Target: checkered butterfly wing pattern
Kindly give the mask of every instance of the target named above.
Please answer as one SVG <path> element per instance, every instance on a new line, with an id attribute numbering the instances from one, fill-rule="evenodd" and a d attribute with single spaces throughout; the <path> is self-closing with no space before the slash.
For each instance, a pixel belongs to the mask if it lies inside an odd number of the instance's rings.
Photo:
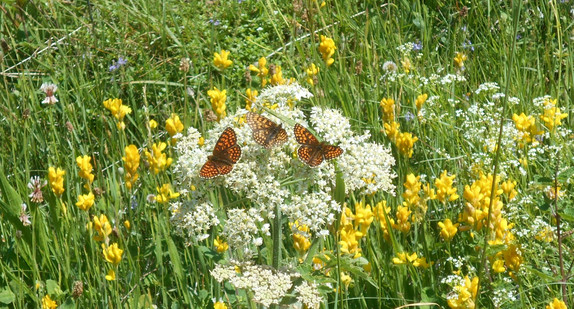
<path id="1" fill-rule="evenodd" d="M 206 179 L 213 178 L 220 175 L 225 175 L 231 172 L 233 166 L 239 159 L 241 155 L 241 149 L 239 145 L 237 145 L 237 139 L 235 131 L 230 126 L 223 131 L 214 148 L 212 155 L 208 157 L 207 161 L 200 170 L 199 176 Z"/>
<path id="2" fill-rule="evenodd" d="M 286 131 L 282 128 L 281 124 L 277 124 L 265 117 L 255 113 L 251 112 L 246 115 L 246 120 L 248 124 L 252 130 L 252 136 L 255 141 L 259 144 L 266 148 L 271 148 L 277 145 L 280 145 L 286 142 L 288 137 Z"/>
<path id="3" fill-rule="evenodd" d="M 298 155 L 301 160 L 311 167 L 317 167 L 325 160 L 333 159 L 341 155 L 343 151 L 340 147 L 319 142 L 318 140 L 310 131 L 299 124 L 296 124 L 294 128 L 294 132 L 297 142 L 301 145 L 298 150 Z"/>

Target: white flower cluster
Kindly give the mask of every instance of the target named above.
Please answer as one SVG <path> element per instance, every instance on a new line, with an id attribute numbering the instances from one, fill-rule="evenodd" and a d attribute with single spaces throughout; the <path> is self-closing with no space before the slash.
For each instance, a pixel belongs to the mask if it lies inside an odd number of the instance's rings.
<path id="1" fill-rule="evenodd" d="M 313 309 L 319 308 L 323 300 L 319 292 L 315 283 L 311 284 L 307 283 L 307 281 L 303 281 L 303 283 L 295 287 L 295 292 L 298 294 L 297 299 L 302 303 L 308 308 Z"/>
<path id="2" fill-rule="evenodd" d="M 211 227 L 219 224 L 219 221 L 211 204 L 207 203 L 196 204 L 189 201 L 182 202 L 171 202 L 169 210 L 172 212 L 171 221 L 177 233 L 191 240 L 200 241 L 208 238 L 209 236 L 208 232 Z M 192 244 L 189 240 L 188 244 Z"/>
<path id="3" fill-rule="evenodd" d="M 262 238 L 254 236 L 258 235 L 259 229 L 256 223 L 264 221 L 256 212 L 254 208 L 247 211 L 244 209 L 232 209 L 227 212 L 228 218 L 223 230 L 223 234 L 228 241 L 229 246 L 235 250 L 242 249 L 248 254 L 250 251 L 250 245 L 260 246 L 262 243 Z"/>
<path id="4" fill-rule="evenodd" d="M 291 288 L 293 284 L 292 279 L 300 276 L 296 273 L 289 273 L 277 271 L 268 266 L 244 264 L 240 265 L 233 265 L 229 266 L 217 264 L 210 274 L 219 282 L 227 281 L 232 284 L 235 288 L 248 290 L 253 293 L 253 301 L 267 307 L 273 304 L 279 304 L 283 298 Z"/>
<path id="5" fill-rule="evenodd" d="M 480 85 L 479 86 L 475 91 L 475 94 L 479 94 L 482 92 L 493 92 L 500 89 L 499 85 L 495 82 L 487 82 Z"/>
<path id="6" fill-rule="evenodd" d="M 244 122 L 248 110 L 241 109 L 217 123 L 207 134 L 203 146 L 199 146 L 200 134 L 196 129 L 190 128 L 185 136 L 181 136 L 175 148 L 179 157 L 174 167 L 179 192 L 190 200 L 191 205 L 209 202 L 209 192 L 221 186 L 252 202 L 253 207 L 247 212 L 228 213 L 225 233 L 231 247 L 241 247 L 245 250 L 247 246 L 259 243 L 260 239 L 256 234 L 262 232 L 254 227 L 262 226 L 264 219 L 273 219 L 275 210 L 278 206 L 291 222 L 298 220 L 317 235 L 326 235 L 325 227 L 335 221 L 335 215 L 342 207 L 331 198 L 336 179 L 335 167 L 332 162 L 326 161 L 316 168 L 310 168 L 297 158 L 298 144 L 293 135 L 293 127 L 296 122 L 315 131 L 318 139 L 341 147 L 344 151 L 337 161 L 345 183 L 346 192 L 353 192 L 370 194 L 381 191 L 394 194 L 392 180 L 395 176 L 391 169 L 395 162 L 389 149 L 381 145 L 366 142 L 370 136 L 369 131 L 360 136 L 353 133 L 349 121 L 338 110 L 313 108 L 308 122 L 303 111 L 294 106 L 299 99 L 312 96 L 305 88 L 296 83 L 266 88 L 253 104 L 255 108 L 264 110 L 262 115 L 279 124 L 283 125 L 288 135 L 288 142 L 280 147 L 265 149 L 253 140 L 251 128 Z M 233 127 L 243 154 L 229 174 L 207 180 L 199 178 L 199 171 L 211 153 L 220 135 L 228 127 Z M 187 221 L 178 220 L 176 225 L 187 224 L 178 230 L 195 229 Z M 254 220 L 251 225 L 242 225 L 238 218 Z M 270 106 L 275 109 L 266 110 L 263 106 Z"/>

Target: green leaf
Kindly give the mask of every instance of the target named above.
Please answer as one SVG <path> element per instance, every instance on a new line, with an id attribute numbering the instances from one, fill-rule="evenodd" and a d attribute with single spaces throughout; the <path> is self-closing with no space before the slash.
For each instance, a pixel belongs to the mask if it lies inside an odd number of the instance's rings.
<path id="1" fill-rule="evenodd" d="M 53 295 L 53 296 L 57 297 L 63 294 L 63 292 L 56 281 L 50 279 L 46 281 L 46 289 L 49 295 Z"/>
<path id="2" fill-rule="evenodd" d="M 20 215 L 21 209 L 23 202 L 20 196 L 14 188 L 10 184 L 5 175 L 3 170 L 0 168 L 0 189 L 3 197 L 0 201 L 0 209 L 3 214 L 3 220 L 9 221 L 16 229 L 21 231 L 24 240 L 30 247 L 32 238 L 31 235 L 31 228 L 24 226 L 20 219 Z"/>
<path id="3" fill-rule="evenodd" d="M 5 304 L 10 304 L 15 301 L 15 294 L 11 291 L 9 287 L 6 287 L 1 290 L 0 291 L 0 303 Z"/>
<path id="4" fill-rule="evenodd" d="M 68 298 L 65 302 L 58 306 L 58 309 L 72 309 L 76 308 L 76 305 L 73 299 L 72 298 Z"/>

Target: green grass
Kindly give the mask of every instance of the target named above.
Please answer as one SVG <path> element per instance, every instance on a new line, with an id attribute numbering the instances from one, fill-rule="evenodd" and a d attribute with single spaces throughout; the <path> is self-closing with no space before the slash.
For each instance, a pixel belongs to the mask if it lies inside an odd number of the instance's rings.
<path id="1" fill-rule="evenodd" d="M 214 125 L 203 114 L 212 107 L 206 92 L 214 87 L 227 90 L 227 115 L 245 106 L 245 89 L 261 89 L 260 79 L 252 71 L 251 80 L 244 78 L 248 66 L 265 56 L 268 64 L 280 65 L 285 79 L 293 78 L 315 95 L 297 104 L 307 115 L 313 106 L 339 109 L 356 132 L 371 131 L 371 141 L 389 146 L 395 158 L 396 194 L 341 194 L 345 179 L 337 178 L 334 199 L 354 210 L 361 201 L 373 206 L 384 200 L 392 209 L 387 219 L 396 219 L 408 173 L 419 176 L 433 188 L 443 169 L 456 176 L 453 184 L 461 198 L 451 202 L 427 201 L 427 214 L 406 233 L 391 228 L 390 240 L 385 240 L 378 219 L 372 223 L 366 236 L 359 240 L 362 258 L 339 254 L 338 223 L 330 229 L 331 235 L 313 245 L 311 252 L 331 254 L 329 277 L 311 270 L 311 255 L 298 261 L 287 218 L 277 223 L 267 220 L 282 235 L 264 236 L 264 244 L 253 259 L 255 264 L 270 265 L 282 241 L 281 266 L 294 266 L 306 281 L 323 283 L 324 308 L 387 308 L 419 303 L 433 303 L 445 308 L 453 287 L 441 281 L 458 270 L 461 276 L 481 277 L 477 307 L 504 308 L 545 307 L 555 297 L 573 305 L 572 269 L 574 207 L 572 203 L 573 146 L 572 117 L 574 74 L 572 1 L 515 2 L 477 1 L 356 1 L 328 0 L 324 7 L 311 0 L 289 1 L 88 1 L 6 1 L 0 5 L 0 133 L 1 139 L 0 254 L 0 307 L 17 308 L 41 307 L 41 299 L 47 294 L 64 308 L 150 308 L 200 308 L 213 306 L 213 299 L 225 301 L 230 308 L 255 308 L 252 293 L 216 282 L 209 272 L 218 264 L 228 262 L 237 252 L 216 253 L 212 240 L 222 233 L 227 209 L 256 207 L 248 199 L 219 186 L 210 193 L 222 223 L 211 230 L 209 239 L 188 246 L 188 240 L 175 232 L 168 204 L 149 203 L 147 197 L 163 184 L 179 180 L 172 167 L 156 175 L 140 162 L 139 178 L 131 191 L 124 185 L 124 147 L 134 143 L 142 152 L 156 142 L 169 142 L 164 121 L 177 112 L 186 129 L 195 126 L 204 136 Z M 517 195 L 513 201 L 502 196 L 503 212 L 523 256 L 519 271 L 494 273 L 491 259 L 507 245 L 485 245 L 485 230 L 459 231 L 451 243 L 440 240 L 438 222 L 448 218 L 455 222 L 467 206 L 462 192 L 483 174 L 493 173 L 496 164 L 501 181 L 516 180 Z M 113 282 L 104 278 L 111 265 L 103 257 L 101 243 L 93 239 L 85 224 L 104 213 L 114 228 L 109 240 L 125 250 Z M 523 113 L 534 116 L 539 129 L 547 133 L 537 146 L 520 147 L 512 134 L 496 150 L 500 123 L 514 129 L 513 115 Z M 395 114 L 401 130 L 418 137 L 412 158 L 403 155 L 384 132 L 380 100 L 392 97 L 396 103 Z M 49 166 L 66 170 L 63 195 L 59 198 L 47 186 L 43 188 L 44 203 L 31 202 L 27 185 L 33 175 L 47 180 Z M 77 195 L 87 193 L 74 158 L 89 154 L 96 179 L 90 189 L 102 192 L 88 213 L 76 207 Z M 532 101 L 547 94 L 556 100 L 561 112 L 569 114 L 554 132 L 542 126 L 543 108 Z M 423 49 L 406 53 L 412 64 L 410 73 L 390 80 L 382 65 L 393 60 L 402 74 L 404 55 L 397 47 L 419 41 Z M 126 129 L 121 131 L 103 101 L 117 97 L 133 110 L 125 119 Z M 466 55 L 461 83 L 423 82 L 419 78 L 458 73 L 453 60 L 459 51 Z M 426 269 L 392 263 L 398 252 L 417 253 L 435 264 Z M 319 53 L 320 34 L 332 38 L 337 46 L 334 65 L 327 66 Z M 231 51 L 232 66 L 222 72 L 213 65 L 213 53 L 223 49 Z M 39 90 L 42 83 L 56 83 L 58 104 L 40 104 L 45 95 Z M 540 228 L 541 221 L 556 229 L 551 242 L 534 239 Z M 305 70 L 312 62 L 320 68 L 315 87 L 307 84 Z M 433 98 L 425 103 L 423 116 L 417 118 L 416 97 L 424 92 Z M 544 192 L 557 185 L 566 193 L 556 204 Z M 22 203 L 27 203 L 32 225 L 24 227 L 19 219 Z M 491 93 L 474 93 L 485 82 L 496 82 L 501 88 Z M 347 289 L 340 283 L 337 268 L 354 279 Z M 189 72 L 179 71 L 181 58 L 191 59 Z M 128 63 L 113 72 L 109 67 L 121 57 Z M 74 298 L 75 282 L 83 283 L 83 294 Z M 172 145 L 164 151 L 177 162 L 177 153 Z M 497 301 L 501 294 L 512 294 L 515 300 Z M 160 125 L 153 131 L 146 126 L 152 118 Z M 287 179 L 285 187 L 294 192 L 294 179 Z M 494 92 L 507 94 L 503 99 L 491 99 Z M 516 105 L 507 100 L 511 96 L 521 100 Z M 125 229 L 123 221 L 130 220 L 132 229 Z M 462 260 L 460 269 L 450 258 Z M 371 272 L 360 267 L 369 261 Z M 527 167 L 517 163 L 527 157 Z"/>

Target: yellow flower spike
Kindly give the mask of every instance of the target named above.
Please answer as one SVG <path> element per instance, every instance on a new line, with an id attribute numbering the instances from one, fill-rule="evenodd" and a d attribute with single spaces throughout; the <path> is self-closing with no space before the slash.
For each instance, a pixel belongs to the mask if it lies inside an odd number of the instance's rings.
<path id="1" fill-rule="evenodd" d="M 341 227 L 339 232 L 341 236 L 339 244 L 341 248 L 341 252 L 344 253 L 353 255 L 353 258 L 357 258 L 361 256 L 361 250 L 358 240 L 362 237 L 361 233 L 354 230 L 352 224 L 346 224 Z"/>
<path id="2" fill-rule="evenodd" d="M 89 229 L 93 227 L 94 229 L 98 234 L 93 237 L 95 241 L 104 241 L 112 232 L 112 227 L 108 220 L 107 216 L 103 214 L 102 213 L 99 217 L 94 215 L 93 219 L 93 223 L 92 225 L 88 224 L 87 228 Z"/>
<path id="3" fill-rule="evenodd" d="M 132 112 L 131 108 L 123 104 L 122 100 L 117 98 L 115 99 L 110 99 L 103 102 L 104 107 L 109 110 L 112 114 L 117 120 L 117 127 L 122 130 L 125 129 L 124 117 Z"/>
<path id="4" fill-rule="evenodd" d="M 324 61 L 326 62 L 327 66 L 333 65 L 334 61 L 335 60 L 331 57 L 334 55 L 336 49 L 335 43 L 332 39 L 322 35 L 320 37 L 321 41 L 319 47 L 319 51 L 321 54 Z"/>
<path id="5" fill-rule="evenodd" d="M 316 77 L 319 72 L 319 69 L 313 62 L 305 71 L 307 75 L 307 77 L 306 81 L 312 86 L 314 86 Z"/>
<path id="6" fill-rule="evenodd" d="M 508 197 L 509 200 L 511 200 L 519 193 L 514 189 L 517 184 L 517 182 L 512 180 L 507 180 L 501 184 L 501 187 L 504 192 Z"/>
<path id="7" fill-rule="evenodd" d="M 227 242 L 222 241 L 218 235 L 217 237 L 214 241 L 214 245 L 216 249 L 217 252 L 220 253 L 227 251 L 229 247 Z"/>
<path id="8" fill-rule="evenodd" d="M 407 254 L 403 252 L 398 252 L 397 254 L 396 252 L 396 257 L 393 258 L 392 261 L 394 264 L 399 265 L 406 264 L 407 262 L 407 257 L 406 259 Z"/>
<path id="9" fill-rule="evenodd" d="M 552 302 L 544 308 L 549 309 L 567 309 L 567 307 L 566 303 L 556 298 L 554 298 Z"/>
<path id="10" fill-rule="evenodd" d="M 353 280 L 350 276 L 345 273 L 341 272 L 340 275 L 340 279 L 341 281 L 347 290 L 348 286 L 349 287 Z"/>
<path id="11" fill-rule="evenodd" d="M 215 52 L 214 55 L 213 63 L 218 69 L 223 70 L 224 70 L 233 64 L 233 61 L 229 60 L 228 57 L 230 54 L 230 52 L 222 49 L 219 53 Z"/>
<path id="12" fill-rule="evenodd" d="M 467 56 L 464 54 L 460 52 L 457 52 L 456 56 L 454 58 L 454 64 L 457 69 L 462 69 L 464 66 L 464 61 L 468 60 L 467 59 Z"/>
<path id="13" fill-rule="evenodd" d="M 457 189 L 452 187 L 454 179 L 457 175 L 447 176 L 447 172 L 445 169 L 438 179 L 435 180 L 435 185 L 437 189 L 437 199 L 444 203 L 448 200 L 449 201 L 453 201 L 459 198 L 459 195 L 456 193 Z"/>
<path id="14" fill-rule="evenodd" d="M 64 188 L 64 180 L 65 170 L 63 170 L 59 168 L 55 169 L 54 167 L 49 167 L 49 172 L 48 174 L 50 186 L 52 190 L 57 197 L 61 196 L 65 189 Z"/>
<path id="15" fill-rule="evenodd" d="M 409 58 L 405 56 L 401 62 L 404 72 L 408 74 L 411 70 L 412 64 Z"/>
<path id="16" fill-rule="evenodd" d="M 167 143 L 161 142 L 159 143 L 154 143 L 152 146 L 151 152 L 147 150 L 144 152 L 149 163 L 149 168 L 155 173 L 153 174 L 158 174 L 159 172 L 164 171 L 170 166 L 174 159 L 166 157 L 168 155 L 162 152 L 167 147 Z"/>
<path id="17" fill-rule="evenodd" d="M 124 148 L 125 155 L 122 159 L 124 163 L 124 178 L 127 188 L 131 189 L 139 177 L 137 170 L 139 166 L 141 157 L 138 150 L 136 146 L 132 144 Z"/>
<path id="18" fill-rule="evenodd" d="M 395 112 L 395 100 L 391 98 L 383 98 L 380 102 L 380 107 L 382 108 L 383 112 L 383 119 L 384 123 L 393 122 L 394 122 Z"/>
<path id="19" fill-rule="evenodd" d="M 472 281 L 465 275 L 464 281 L 464 285 L 459 285 L 454 288 L 454 292 L 455 296 L 448 298 L 447 303 L 450 308 L 475 308 L 475 301 L 478 289 L 479 280 L 478 277 L 473 277 Z"/>
<path id="20" fill-rule="evenodd" d="M 458 230 L 459 223 L 453 224 L 450 219 L 446 219 L 442 222 L 439 222 L 438 225 L 441 229 L 440 234 L 441 238 L 446 241 L 451 241 L 456 234 Z"/>
<path id="21" fill-rule="evenodd" d="M 396 142 L 397 139 L 399 135 L 400 124 L 394 121 L 389 122 L 391 123 L 384 123 L 384 130 L 386 135 L 392 142 Z"/>
<path id="22" fill-rule="evenodd" d="M 267 77 L 269 73 L 269 70 L 266 65 L 267 61 L 265 57 L 261 57 L 258 61 L 258 66 L 253 65 L 253 64 L 249 65 L 249 70 L 253 72 L 256 72 L 258 77 L 261 79 L 261 87 L 265 87 L 267 83 Z"/>
<path id="23" fill-rule="evenodd" d="M 52 300 L 50 296 L 47 293 L 42 299 L 42 309 L 56 309 L 58 305 L 57 304 L 54 300 Z"/>
<path id="24" fill-rule="evenodd" d="M 278 85 L 284 85 L 286 82 L 282 75 L 282 71 L 281 66 L 277 65 L 275 69 L 275 73 L 272 75 L 270 80 L 270 84 L 275 86 Z"/>
<path id="25" fill-rule="evenodd" d="M 105 277 L 106 280 L 111 281 L 115 281 L 116 279 L 116 275 L 114 270 L 112 269 L 110 269 Z"/>
<path id="26" fill-rule="evenodd" d="M 80 170 L 78 173 L 79 177 L 88 180 L 90 184 L 92 183 L 94 179 L 94 175 L 91 173 L 93 169 L 93 167 L 91 163 L 90 164 L 91 158 L 91 157 L 87 155 L 83 155 L 85 156 L 77 156 L 76 161 L 77 165 Z"/>
<path id="27" fill-rule="evenodd" d="M 113 245 L 107 246 L 106 244 L 102 244 L 102 248 L 104 257 L 106 261 L 116 266 L 120 263 L 122 259 L 122 255 L 124 250 L 118 248 L 118 244 L 116 243 L 111 244 Z"/>
<path id="28" fill-rule="evenodd" d="M 428 263 L 425 257 L 419 257 L 421 258 L 417 258 L 413 263 L 413 266 L 417 267 L 421 267 L 425 269 L 426 269 L 433 265 L 434 263 L 435 262 Z"/>
<path id="29" fill-rule="evenodd" d="M 396 223 L 392 223 L 392 227 L 397 230 L 402 231 L 400 232 L 406 233 L 410 231 L 411 223 L 409 219 L 412 212 L 408 207 L 404 206 L 398 206 L 397 210 L 396 215 L 397 218 Z"/>
<path id="30" fill-rule="evenodd" d="M 401 153 L 409 158 L 411 158 L 413 154 L 413 150 L 414 144 L 417 140 L 418 142 L 418 137 L 414 136 L 410 133 L 406 132 L 402 133 L 398 133 L 396 139 L 396 144 L 400 153 Z"/>
<path id="31" fill-rule="evenodd" d="M 210 101 L 212 105 L 212 108 L 219 120 L 225 117 L 226 115 L 226 101 L 227 97 L 226 94 L 226 90 L 220 90 L 216 87 L 215 86 L 212 90 L 208 90 L 208 96 L 210 97 Z"/>
<path id="32" fill-rule="evenodd" d="M 367 204 L 366 206 L 364 202 L 355 204 L 355 216 L 354 221 L 355 229 L 358 229 L 362 235 L 366 235 L 369 228 L 374 218 L 374 215 L 371 209 L 371 206 Z"/>
<path id="33" fill-rule="evenodd" d="M 177 198 L 180 194 L 172 191 L 171 186 L 170 184 L 163 184 L 162 187 L 156 187 L 158 194 L 155 199 L 157 203 L 164 204 L 170 201 L 169 200 Z"/>
<path id="34" fill-rule="evenodd" d="M 428 98 L 428 94 L 422 94 L 418 96 L 415 101 L 415 104 L 417 108 L 417 110 L 421 110 L 421 109 L 423 105 L 426 101 Z"/>
<path id="35" fill-rule="evenodd" d="M 419 193 L 421 189 L 422 184 L 420 181 L 421 176 L 416 176 L 412 173 L 407 175 L 405 183 L 404 182 L 405 191 L 402 195 L 408 205 L 414 205 L 418 204 L 421 200 Z"/>
<path id="36" fill-rule="evenodd" d="M 170 118 L 167 119 L 165 124 L 165 128 L 168 132 L 170 136 L 171 137 L 172 137 L 178 133 L 182 132 L 184 128 L 184 126 L 179 117 L 177 114 L 173 113 Z"/>
<path id="37" fill-rule="evenodd" d="M 224 302 L 219 301 L 219 302 L 214 303 L 214 309 L 226 309 L 228 308 Z"/>
<path id="38" fill-rule="evenodd" d="M 95 199 L 95 195 L 91 192 L 87 193 L 89 194 L 79 195 L 78 197 L 78 201 L 75 205 L 82 210 L 87 211 L 93 206 Z"/>
<path id="39" fill-rule="evenodd" d="M 131 224 L 129 220 L 125 220 L 123 224 L 124 226 L 128 231 L 131 230 Z"/>
<path id="40" fill-rule="evenodd" d="M 252 110 L 252 105 L 256 100 L 258 95 L 258 91 L 257 90 L 253 90 L 250 88 L 246 90 L 246 98 L 245 100 L 246 106 L 245 108 L 250 111 Z"/>
<path id="41" fill-rule="evenodd" d="M 150 119 L 152 120 L 149 120 L 148 125 L 151 130 L 155 129 L 155 127 L 156 129 L 158 125 L 157 121 L 153 120 L 155 119 Z"/>

